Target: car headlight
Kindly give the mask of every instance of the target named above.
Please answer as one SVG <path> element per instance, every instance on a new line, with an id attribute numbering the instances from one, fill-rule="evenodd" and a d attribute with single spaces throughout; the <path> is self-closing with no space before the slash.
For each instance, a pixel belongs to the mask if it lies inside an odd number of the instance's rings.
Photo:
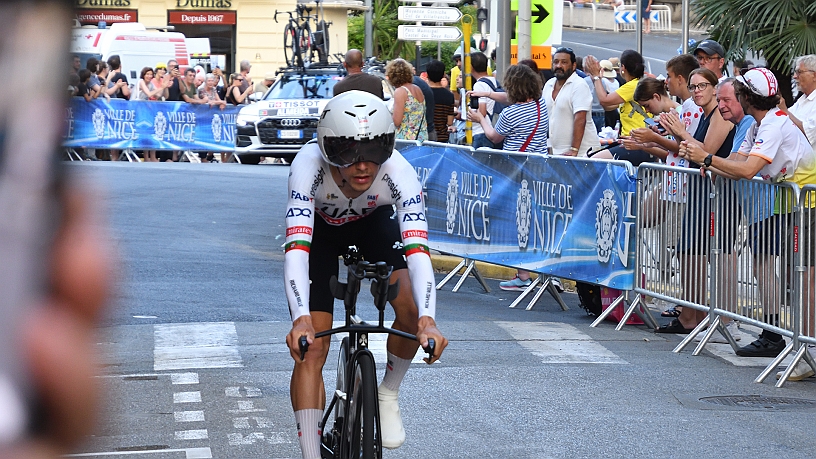
<path id="1" fill-rule="evenodd" d="M 255 114 L 242 114 L 240 112 L 236 119 L 236 125 L 241 127 L 246 126 L 250 124 L 253 124 L 259 120 L 259 116 Z"/>

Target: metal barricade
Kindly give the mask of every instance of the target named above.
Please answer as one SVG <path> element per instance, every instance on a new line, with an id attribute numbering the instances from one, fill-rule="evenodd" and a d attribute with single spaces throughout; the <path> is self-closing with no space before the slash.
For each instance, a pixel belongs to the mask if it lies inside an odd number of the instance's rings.
<path id="1" fill-rule="evenodd" d="M 615 21 L 614 32 L 627 31 L 634 31 L 636 30 L 639 13 L 635 4 L 628 4 L 615 8 Z M 656 5 L 652 4 L 650 17 L 651 21 L 650 28 L 654 31 L 671 31 L 672 25 L 672 17 L 671 7 L 664 5 Z"/>

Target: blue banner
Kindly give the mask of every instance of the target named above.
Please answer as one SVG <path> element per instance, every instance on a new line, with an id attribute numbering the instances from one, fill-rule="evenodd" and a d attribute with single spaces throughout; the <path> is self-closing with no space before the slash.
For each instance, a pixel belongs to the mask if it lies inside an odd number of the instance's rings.
<path id="1" fill-rule="evenodd" d="M 397 148 L 414 167 L 423 186 L 431 247 L 442 252 L 500 265 L 510 266 L 625 290 L 633 289 L 636 233 L 636 179 L 629 168 L 620 163 L 583 159 L 475 151 L 469 148 L 430 143 L 421 145 L 398 142 Z"/>
<path id="2" fill-rule="evenodd" d="M 67 147 L 83 147 L 109 149 L 218 151 L 235 151 L 235 123 L 239 107 L 228 105 L 222 110 L 204 105 L 196 105 L 183 102 L 129 101 L 121 99 L 97 99 L 87 102 L 82 98 L 73 98 L 66 114 L 66 129 L 63 145 Z"/>

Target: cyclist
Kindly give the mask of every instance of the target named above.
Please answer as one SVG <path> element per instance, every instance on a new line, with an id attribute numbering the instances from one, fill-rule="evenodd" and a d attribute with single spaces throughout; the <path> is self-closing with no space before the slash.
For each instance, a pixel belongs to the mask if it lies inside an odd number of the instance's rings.
<path id="1" fill-rule="evenodd" d="M 303 458 L 320 458 L 321 421 L 326 398 L 321 372 L 328 354 L 330 336 L 314 340 L 314 334 L 332 327 L 333 297 L 329 288 L 330 277 L 338 273 L 338 256 L 346 253 L 350 245 L 356 245 L 367 262 L 384 261 L 395 268 L 390 282 L 400 281 L 399 295 L 391 303 L 395 312 L 394 328 L 416 335 L 419 342 L 389 335 L 387 344 L 388 362 L 384 378 L 378 389 L 382 444 L 385 448 L 397 448 L 405 441 L 405 435 L 398 405 L 398 388 L 420 344 L 427 347 L 429 337 L 436 341 L 436 351 L 428 363 L 438 359 L 448 342 L 435 325 L 435 283 L 427 243 L 427 229 L 421 187 L 413 167 L 394 149 L 395 129 L 390 111 L 380 98 L 364 91 L 348 91 L 335 97 L 326 105 L 318 125 L 318 142 L 305 145 L 291 164 L 289 180 L 284 271 L 285 288 L 294 326 L 285 339 L 295 361 L 290 390 Z M 297 342 L 305 335 L 310 345 L 302 362 Z"/>

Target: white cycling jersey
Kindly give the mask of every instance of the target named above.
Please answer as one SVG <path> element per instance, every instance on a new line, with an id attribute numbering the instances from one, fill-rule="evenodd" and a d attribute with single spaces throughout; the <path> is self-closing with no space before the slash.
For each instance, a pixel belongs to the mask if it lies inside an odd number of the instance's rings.
<path id="1" fill-rule="evenodd" d="M 418 307 L 419 316 L 435 316 L 435 281 L 427 241 L 427 226 L 421 188 L 414 169 L 396 149 L 390 158 L 382 164 L 370 188 L 356 198 L 349 198 L 344 195 L 332 177 L 329 164 L 325 161 L 317 143 L 311 143 L 304 146 L 291 164 L 288 186 L 288 202 L 286 214 L 286 236 L 284 269 L 285 289 L 293 321 L 302 315 L 309 315 L 309 254 L 312 238 L 315 214 L 319 214 L 329 225 L 339 225 L 363 218 L 378 207 L 395 205 L 414 299 Z"/>

